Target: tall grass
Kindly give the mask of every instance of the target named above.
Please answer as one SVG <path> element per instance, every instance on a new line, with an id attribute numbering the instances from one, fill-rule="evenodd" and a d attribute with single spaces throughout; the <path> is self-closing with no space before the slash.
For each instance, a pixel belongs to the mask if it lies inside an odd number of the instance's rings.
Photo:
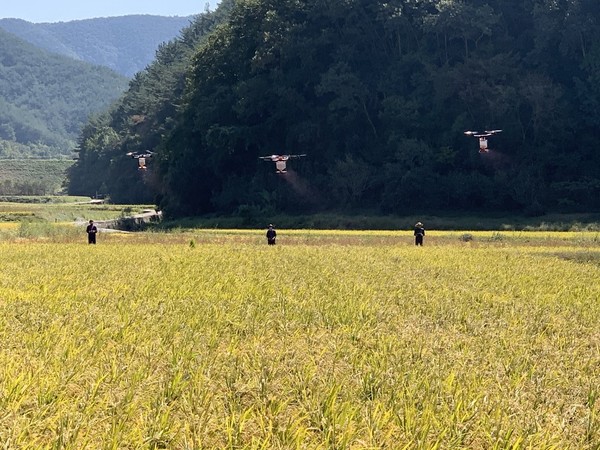
<path id="1" fill-rule="evenodd" d="M 542 241 L 545 245 L 513 245 L 476 237 L 477 246 L 452 237 L 436 246 L 433 239 L 416 249 L 407 234 L 397 241 L 405 245 L 387 245 L 368 234 L 326 234 L 321 240 L 301 234 L 287 246 L 284 232 L 279 246 L 267 248 L 262 235 L 196 233 L 99 236 L 99 244 L 15 241 L 0 243 L 3 265 L 0 275 L 0 411 L 0 441 L 8 448 L 208 448 L 238 449 L 469 448 L 598 448 L 600 444 L 598 389 L 600 385 L 600 283 L 600 249 L 589 241 L 584 249 L 575 237 L 554 245 L 555 240 Z"/>

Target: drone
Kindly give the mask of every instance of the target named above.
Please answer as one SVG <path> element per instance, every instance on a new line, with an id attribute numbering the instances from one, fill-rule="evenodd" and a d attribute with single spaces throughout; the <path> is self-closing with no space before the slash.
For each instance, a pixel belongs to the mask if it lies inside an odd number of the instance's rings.
<path id="1" fill-rule="evenodd" d="M 134 152 L 130 152 L 126 153 L 126 155 L 138 160 L 138 170 L 145 170 L 147 169 L 146 164 L 146 160 L 147 158 L 151 158 L 153 156 L 153 152 L 147 151 L 143 153 Z"/>
<path id="2" fill-rule="evenodd" d="M 502 130 L 487 130 L 482 133 L 475 131 L 465 131 L 464 134 L 470 136 L 477 137 L 479 140 L 479 153 L 485 153 L 489 152 L 488 144 L 488 140 L 487 138 L 498 133 L 502 132 Z"/>
<path id="3" fill-rule="evenodd" d="M 286 162 L 291 158 L 296 158 L 305 157 L 307 154 L 299 154 L 297 155 L 274 155 L 259 157 L 259 159 L 275 162 L 276 169 L 276 173 L 281 174 L 287 173 L 286 166 Z"/>

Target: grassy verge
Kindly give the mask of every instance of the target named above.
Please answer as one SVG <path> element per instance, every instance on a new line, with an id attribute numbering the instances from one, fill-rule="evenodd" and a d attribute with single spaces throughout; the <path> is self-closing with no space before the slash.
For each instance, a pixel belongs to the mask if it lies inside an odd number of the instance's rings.
<path id="1" fill-rule="evenodd" d="M 277 228 L 304 229 L 399 230 L 411 229 L 417 221 L 423 222 L 427 229 L 442 230 L 514 231 L 525 230 L 554 231 L 587 230 L 600 230 L 600 214 L 589 214 L 567 215 L 556 214 L 537 217 L 510 216 L 440 215 L 380 216 L 358 215 L 317 214 L 308 216 L 266 216 L 249 218 L 237 216 L 225 217 L 214 217 L 210 216 L 180 219 L 175 221 L 166 221 L 161 226 L 167 229 L 181 228 L 249 229 L 264 228 L 270 223 L 275 224 Z"/>
<path id="2" fill-rule="evenodd" d="M 31 197 L 0 197 L 0 222 L 17 222 L 21 221 L 58 223 L 90 220 L 108 220 L 139 213 L 146 209 L 154 207 L 147 205 L 126 205 L 98 204 L 90 203 L 90 199 L 86 197 L 46 196 L 35 196 Z"/>

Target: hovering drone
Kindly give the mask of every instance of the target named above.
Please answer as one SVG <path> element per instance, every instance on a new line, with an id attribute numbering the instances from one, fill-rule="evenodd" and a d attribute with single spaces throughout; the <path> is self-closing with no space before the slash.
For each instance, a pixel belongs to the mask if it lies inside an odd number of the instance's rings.
<path id="1" fill-rule="evenodd" d="M 153 152 L 147 151 L 143 153 L 133 152 L 128 152 L 126 155 L 138 160 L 138 170 L 145 170 L 147 169 L 146 164 L 146 160 L 147 158 L 151 158 L 153 156 Z"/>
<path id="2" fill-rule="evenodd" d="M 479 140 L 479 153 L 485 153 L 489 152 L 488 144 L 488 140 L 487 138 L 498 133 L 502 132 L 502 130 L 487 130 L 482 133 L 475 131 L 465 131 L 464 134 L 470 136 L 477 137 Z"/>
<path id="3" fill-rule="evenodd" d="M 300 154 L 298 155 L 273 155 L 260 157 L 258 158 L 267 161 L 271 161 L 275 162 L 276 169 L 276 173 L 281 174 L 287 173 L 286 166 L 286 162 L 291 158 L 296 158 L 305 157 L 307 154 Z"/>

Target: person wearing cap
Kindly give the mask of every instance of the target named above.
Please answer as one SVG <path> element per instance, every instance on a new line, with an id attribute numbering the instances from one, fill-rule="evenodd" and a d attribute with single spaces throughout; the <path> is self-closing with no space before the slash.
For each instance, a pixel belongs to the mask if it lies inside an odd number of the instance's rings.
<path id="1" fill-rule="evenodd" d="M 275 245 L 276 241 L 276 232 L 272 224 L 269 224 L 269 226 L 266 234 L 268 245 Z"/>
<path id="2" fill-rule="evenodd" d="M 414 231 L 415 241 L 415 245 L 420 246 L 422 246 L 425 233 L 425 230 L 423 225 L 420 221 L 415 224 Z"/>
<path id="3" fill-rule="evenodd" d="M 89 220 L 89 223 L 87 227 L 86 226 L 86 231 L 88 235 L 88 244 L 96 244 L 96 240 L 97 228 L 93 221 L 94 220 Z"/>

